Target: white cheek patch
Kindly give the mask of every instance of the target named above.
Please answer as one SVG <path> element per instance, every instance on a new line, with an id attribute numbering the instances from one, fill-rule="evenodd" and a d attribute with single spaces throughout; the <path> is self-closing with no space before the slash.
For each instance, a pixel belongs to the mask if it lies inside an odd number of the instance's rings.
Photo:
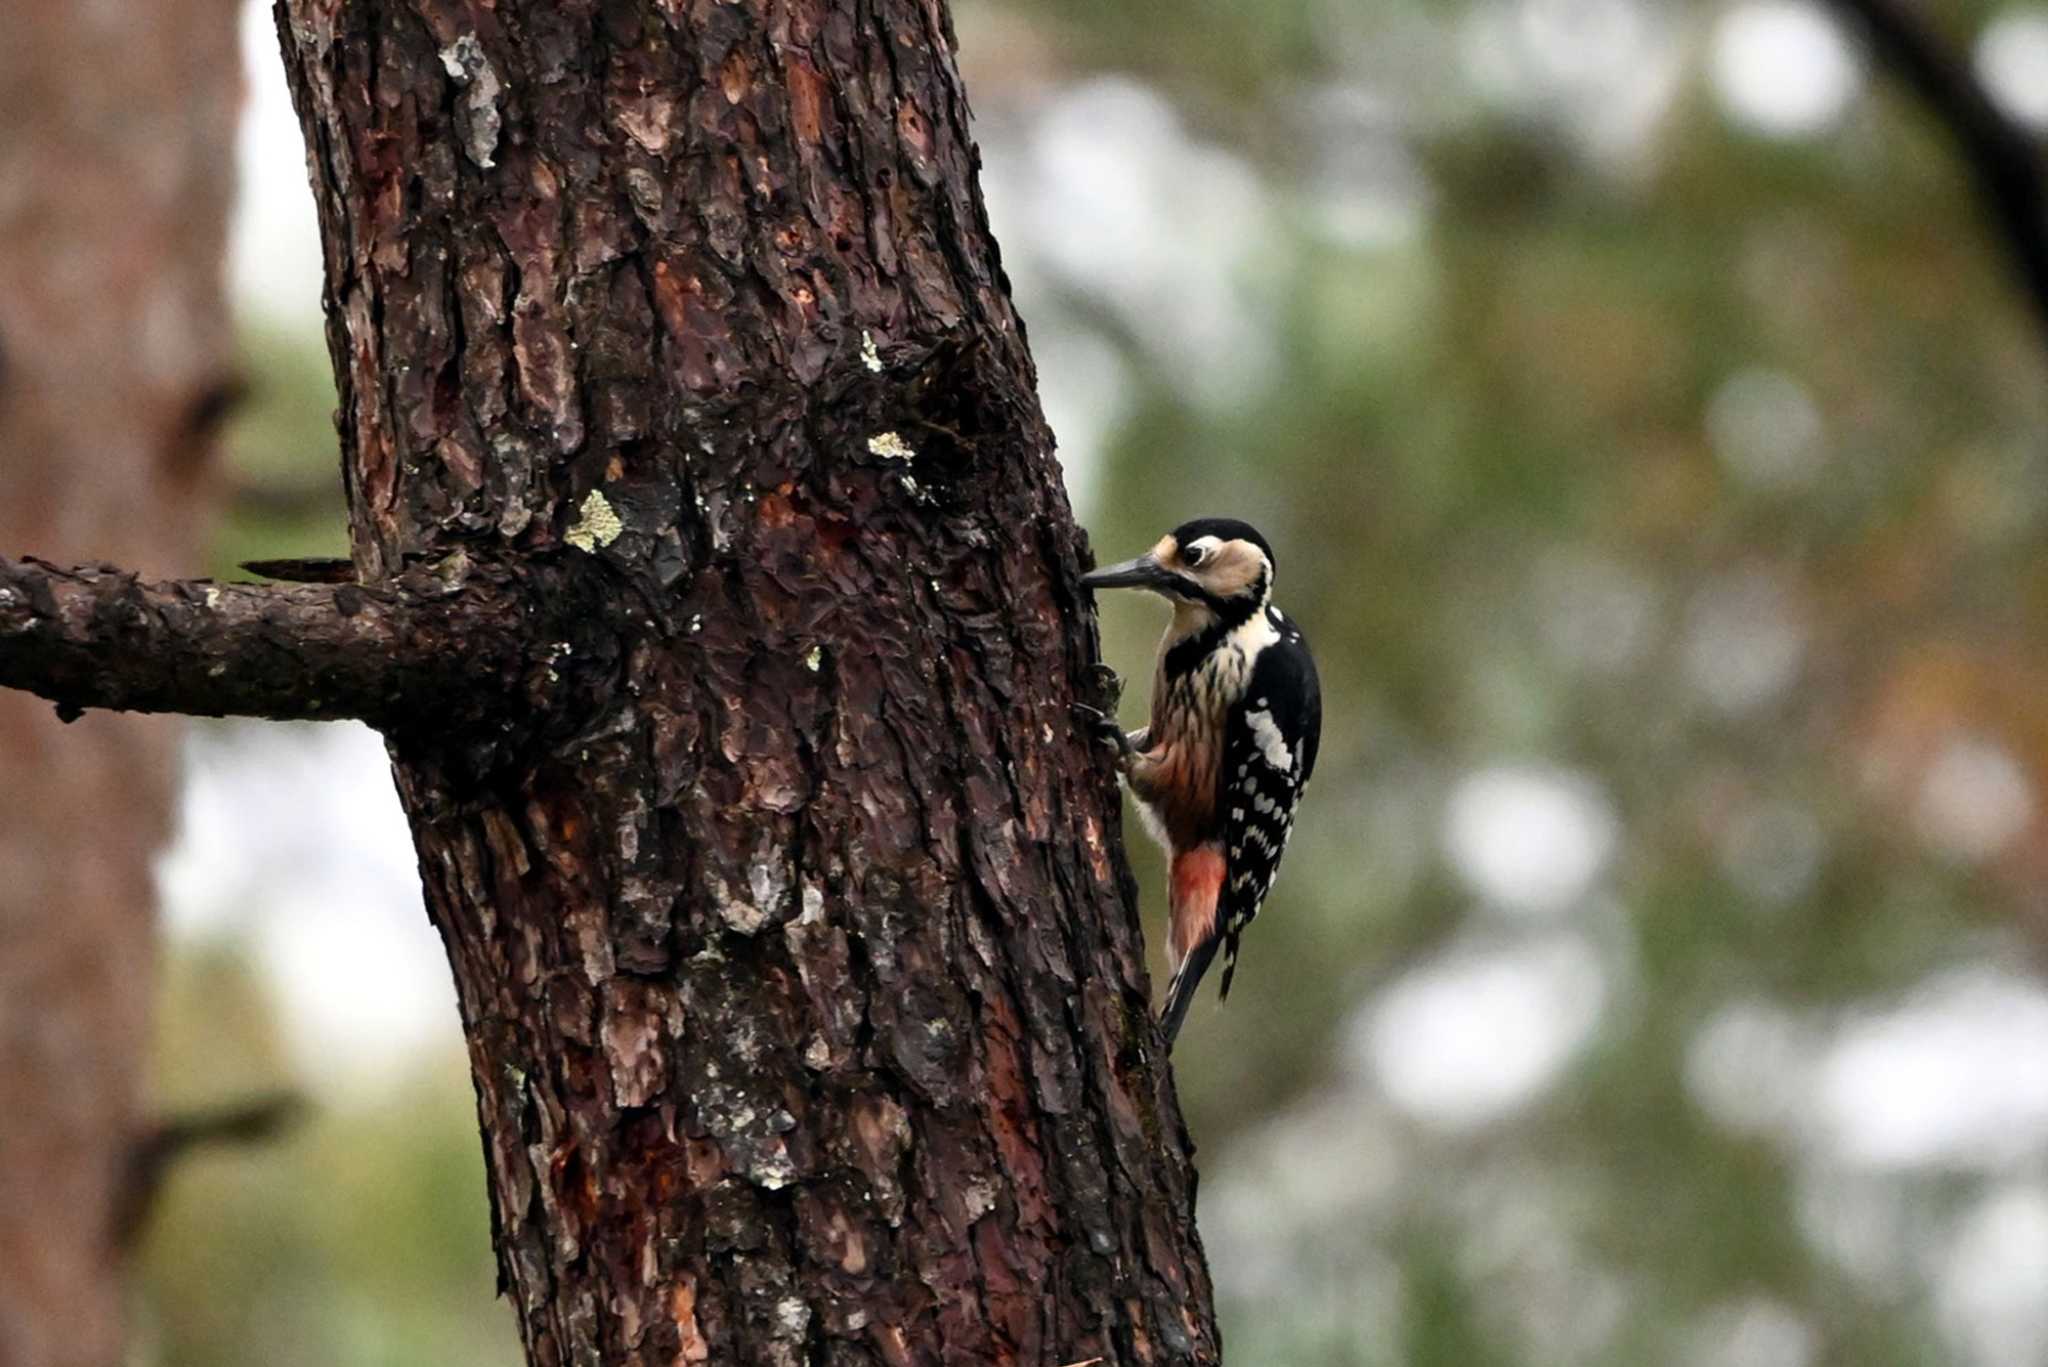
<path id="1" fill-rule="evenodd" d="M 1278 772 L 1291 773 L 1294 765 L 1293 756 L 1269 711 L 1253 711 L 1246 714 L 1266 763 Z"/>

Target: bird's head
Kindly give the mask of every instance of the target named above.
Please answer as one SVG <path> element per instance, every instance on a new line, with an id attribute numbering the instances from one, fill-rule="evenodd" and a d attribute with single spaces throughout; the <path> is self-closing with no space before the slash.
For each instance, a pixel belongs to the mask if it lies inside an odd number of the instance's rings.
<path id="1" fill-rule="evenodd" d="M 1140 588 L 1162 595 L 1175 603 L 1177 614 L 1193 611 L 1240 622 L 1265 605 L 1271 594 L 1275 566 L 1270 546 L 1260 533 L 1242 521 L 1224 518 L 1207 518 L 1186 522 L 1160 539 L 1151 549 L 1136 558 L 1097 569 L 1083 577 L 1082 584 L 1089 588 Z"/>

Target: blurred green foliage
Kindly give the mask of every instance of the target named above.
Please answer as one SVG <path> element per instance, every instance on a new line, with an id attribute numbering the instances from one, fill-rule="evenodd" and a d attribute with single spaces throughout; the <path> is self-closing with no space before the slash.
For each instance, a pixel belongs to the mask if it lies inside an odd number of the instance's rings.
<path id="1" fill-rule="evenodd" d="M 150 1222 L 142 1253 L 143 1291 L 138 1316 L 138 1360 L 182 1367 L 265 1362 L 310 1367 L 409 1367 L 422 1363 L 500 1367 L 520 1360 L 512 1316 L 492 1301 L 496 1276 L 466 1057 L 452 1021 L 447 1044 L 365 1098 L 326 1099 L 282 1138 L 243 1148 L 202 1148 L 176 1166 Z M 280 1048 L 280 1022 L 256 969 L 228 944 L 201 942 L 172 957 L 166 974 L 158 1092 L 188 1107 L 225 1102 L 294 1083 L 292 1063 Z"/>
<path id="2" fill-rule="evenodd" d="M 346 517 L 334 425 L 335 393 L 326 348 L 318 330 L 258 318 L 245 322 L 238 360 L 251 388 L 227 430 L 226 455 L 229 512 L 214 546 L 213 573 L 238 577 L 235 567 L 244 560 L 348 555 Z"/>
<path id="3" fill-rule="evenodd" d="M 1284 1147 L 1352 1225 L 1321 1235 L 1274 1201 L 1263 1237 L 1211 1242 L 1233 1361 L 1250 1364 L 1755 1362 L 1889 1364 L 1974 1360 L 1934 1325 L 1944 1230 L 1984 1192 L 1982 1177 L 1940 1170 L 1883 1179 L 1925 1240 L 1904 1253 L 1923 1273 L 1878 1283 L 1844 1270 L 1801 1214 L 1821 1159 L 1796 1135 L 1733 1132 L 1703 1110 L 1685 1075 L 1698 1032 L 1731 1002 L 1766 1001 L 1805 1020 L 1888 1005 L 1943 967 L 1989 961 L 2025 970 L 2044 846 L 2037 822 L 1981 860 L 1930 847 L 1912 820 L 1929 753 L 1953 735 L 1994 737 L 2033 781 L 2048 770 L 2038 603 L 2048 356 L 1948 143 L 1878 72 L 1824 136 L 1778 141 L 1744 131 L 1718 109 L 1702 72 L 1714 11 L 1624 5 L 1644 22 L 1676 24 L 1684 65 L 1667 107 L 1618 166 L 1540 103 L 1508 108 L 1474 90 L 1459 52 L 1476 5 L 1084 6 L 1044 1 L 1074 65 L 1135 69 L 1175 96 L 1192 139 L 1223 142 L 1255 168 L 1276 212 L 1255 266 L 1270 286 L 1280 364 L 1246 403 L 1195 413 L 1171 368 L 1125 342 L 1134 396 L 1104 455 L 1091 530 L 1100 556 L 1119 557 L 1189 515 L 1247 516 L 1278 546 L 1280 599 L 1317 645 L 1329 704 L 1322 765 L 1276 893 L 1250 937 L 1232 1003 L 1190 1021 L 1175 1066 L 1214 1197 L 1219 1167 L 1253 1204 L 1277 1182 L 1248 1151 Z M 1471 933 L 1512 937 L 1435 850 L 1446 789 L 1476 765 L 1559 765 L 1596 783 L 1620 819 L 1615 867 L 1593 894 L 1622 909 L 1618 924 L 1571 912 L 1609 950 L 1609 1002 L 1589 1045 L 1530 1106 L 1449 1137 L 1386 1111 L 1346 1055 L 1379 987 Z M 1428 209 L 1414 234 L 1352 248 L 1319 230 L 1316 131 L 1298 118 L 1303 83 L 1367 87 L 1418 167 Z M 1774 584 L 1803 644 L 1786 684 L 1733 707 L 1692 681 L 1702 606 L 1736 574 Z M 1713 406 L 1743 372 L 1789 377 L 1820 418 L 1812 471 L 1774 482 L 1716 450 Z M 1811 873 L 1782 900 L 1756 895 L 1730 842 L 1783 807 L 1815 826 Z M 1758 1301 L 1797 1329 L 1796 1352 L 1710 1357 L 1714 1310 Z M 1103 604 L 1107 652 L 1142 693 L 1159 607 L 1118 598 Z M 1597 593 L 1560 641 L 1558 585 L 1614 575 L 1642 597 L 1647 622 L 1603 621 Z M 1531 1290 L 1526 1263 L 1489 1255 L 1489 1228 L 1519 1211 L 1545 1226 L 1558 1280 Z M 1347 1202 L 1346 1155 L 1391 1142 L 1397 1191 Z M 1314 1138 L 1331 1092 L 1362 1093 L 1356 1130 Z M 1225 1261 L 1250 1243 L 1282 1262 L 1273 1287 Z M 1578 1315 L 1600 1332 L 1545 1339 L 1546 1297 Z M 1155 941 L 1164 874 L 1138 842 Z M 1955 6 L 1938 17 L 1966 42 L 1986 8 Z M 1377 1275 L 1344 1263 L 1370 1252 L 1390 1261 Z M 1643 638 L 1607 660 L 1605 634 Z M 1500 1209 L 1465 1208 L 1477 1188 Z"/>

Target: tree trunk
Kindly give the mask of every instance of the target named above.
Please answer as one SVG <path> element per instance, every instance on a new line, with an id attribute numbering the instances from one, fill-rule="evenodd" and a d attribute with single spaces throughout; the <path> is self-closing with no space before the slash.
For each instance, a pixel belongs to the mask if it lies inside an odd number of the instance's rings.
<path id="1" fill-rule="evenodd" d="M 167 0 L 146 6 L 81 6 L 73 0 L 14 0 L 0 45 L 0 476 L 0 545 L 74 557 L 115 557 L 162 572 L 192 572 L 204 523 L 203 472 L 228 389 L 229 329 L 220 278 L 237 100 L 235 6 L 225 0 Z M 168 719 L 95 714 L 67 732 L 46 703 L 15 694 L 0 703 L 0 1093 L 0 1362 L 12 1367 L 109 1367 L 122 1360 L 122 1287 L 116 1216 L 138 1131 L 153 984 L 152 859 L 170 824 L 178 727 Z"/>
<path id="2" fill-rule="evenodd" d="M 533 1363 L 1212 1363 L 1218 1356 L 1184 1135 L 1153 1023 L 1111 772 L 1069 719 L 1094 656 L 1093 621 L 1074 587 L 1083 558 L 974 176 L 976 159 L 942 0 L 282 1 L 278 12 L 327 243 L 327 309 L 357 566 L 367 584 L 422 566 L 460 596 L 481 575 L 525 600 L 529 675 L 484 723 L 385 720 L 434 915 L 448 946 L 470 1044 L 501 1268 Z"/>

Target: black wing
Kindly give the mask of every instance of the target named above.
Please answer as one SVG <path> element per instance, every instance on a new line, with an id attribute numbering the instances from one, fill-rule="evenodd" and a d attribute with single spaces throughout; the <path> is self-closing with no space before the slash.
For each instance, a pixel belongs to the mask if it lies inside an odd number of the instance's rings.
<path id="1" fill-rule="evenodd" d="M 1226 871 L 1217 914 L 1226 954 L 1218 999 L 1228 997 L 1241 933 L 1254 918 L 1272 886 L 1287 843 L 1300 794 L 1314 770 L 1320 735 L 1321 701 L 1316 667 L 1298 628 L 1285 618 L 1279 620 L 1280 640 L 1259 652 L 1244 694 L 1226 718 L 1219 801 L 1223 819 Z"/>

